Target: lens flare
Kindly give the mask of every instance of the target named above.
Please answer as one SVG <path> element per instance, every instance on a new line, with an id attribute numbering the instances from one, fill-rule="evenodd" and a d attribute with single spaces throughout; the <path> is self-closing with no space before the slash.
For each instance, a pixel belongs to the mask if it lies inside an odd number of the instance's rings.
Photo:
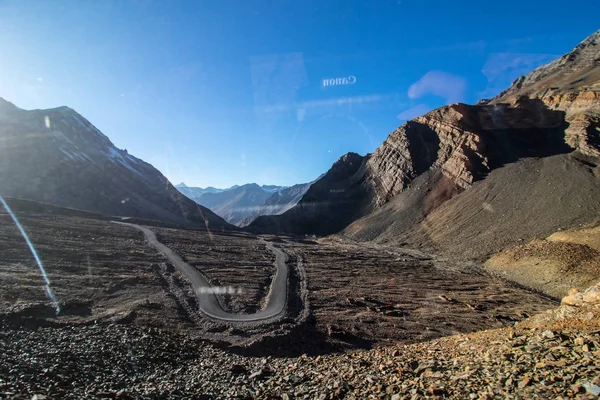
<path id="1" fill-rule="evenodd" d="M 0 196 L 0 202 L 9 214 L 25 240 L 30 250 L 34 257 L 42 275 L 43 279 L 45 283 L 45 290 L 48 297 L 52 302 L 56 310 L 56 314 L 58 315 L 60 311 L 60 306 L 59 308 L 58 302 L 50 286 L 50 281 L 47 275 L 44 267 L 32 243 L 29 238 L 24 229 L 11 209 L 2 196 Z"/>

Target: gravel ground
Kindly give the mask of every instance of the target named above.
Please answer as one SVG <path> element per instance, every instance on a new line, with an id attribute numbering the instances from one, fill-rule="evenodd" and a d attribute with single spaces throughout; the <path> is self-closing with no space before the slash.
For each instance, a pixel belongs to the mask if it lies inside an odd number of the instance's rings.
<path id="1" fill-rule="evenodd" d="M 316 356 L 304 355 L 292 358 L 246 357 L 226 352 L 185 335 L 158 329 L 114 324 L 54 326 L 5 314 L 0 319 L 0 392 L 3 398 L 124 398 L 275 399 L 385 399 L 444 398 L 471 399 L 575 398 L 592 399 L 600 395 L 600 284 L 584 293 L 574 293 L 564 300 L 560 308 L 526 320 L 511 327 L 443 338 L 427 342 Z"/>

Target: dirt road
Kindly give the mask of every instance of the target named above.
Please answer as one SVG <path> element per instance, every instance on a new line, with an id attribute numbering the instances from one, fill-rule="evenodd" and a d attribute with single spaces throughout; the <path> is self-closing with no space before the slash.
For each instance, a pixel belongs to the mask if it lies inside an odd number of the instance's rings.
<path id="1" fill-rule="evenodd" d="M 113 223 L 132 227 L 142 231 L 150 244 L 160 252 L 181 272 L 189 279 L 198 298 L 200 311 L 204 314 L 215 319 L 234 322 L 251 322 L 271 319 L 283 313 L 287 302 L 287 291 L 288 269 L 286 264 L 287 254 L 267 241 L 266 248 L 275 254 L 276 258 L 275 264 L 276 270 L 267 298 L 266 305 L 263 309 L 253 314 L 234 314 L 224 311 L 215 294 L 215 290 L 201 273 L 187 263 L 167 246 L 158 241 L 155 234 L 148 228 L 135 224 L 113 221 Z"/>

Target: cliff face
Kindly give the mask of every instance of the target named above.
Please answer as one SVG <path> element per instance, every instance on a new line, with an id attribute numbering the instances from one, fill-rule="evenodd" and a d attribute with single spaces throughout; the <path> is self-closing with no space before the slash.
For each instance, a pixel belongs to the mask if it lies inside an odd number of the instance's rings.
<path id="1" fill-rule="evenodd" d="M 475 181 L 484 177 L 491 169 L 525 156 L 541 156 L 569 151 L 561 137 L 561 131 L 564 127 L 564 112 L 550 110 L 540 102 L 521 98 L 513 104 L 487 105 L 472 106 L 458 103 L 440 108 L 406 123 L 391 134 L 369 159 L 367 166 L 369 173 L 367 180 L 376 192 L 376 205 L 380 206 L 405 189 L 415 177 L 432 168 L 438 168 L 459 187 L 467 188 Z"/>

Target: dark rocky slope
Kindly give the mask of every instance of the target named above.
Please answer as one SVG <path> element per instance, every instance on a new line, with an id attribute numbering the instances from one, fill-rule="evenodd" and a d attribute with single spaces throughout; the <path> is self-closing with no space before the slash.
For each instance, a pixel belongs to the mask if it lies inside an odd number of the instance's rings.
<path id="1" fill-rule="evenodd" d="M 325 234 L 341 230 L 352 221 L 361 216 L 371 209 L 370 201 L 372 197 L 369 186 L 364 184 L 364 177 L 367 158 L 354 153 L 348 153 L 340 158 L 322 178 L 313 183 L 297 205 L 281 215 L 257 217 L 246 229 L 255 232 L 280 232 Z"/>

